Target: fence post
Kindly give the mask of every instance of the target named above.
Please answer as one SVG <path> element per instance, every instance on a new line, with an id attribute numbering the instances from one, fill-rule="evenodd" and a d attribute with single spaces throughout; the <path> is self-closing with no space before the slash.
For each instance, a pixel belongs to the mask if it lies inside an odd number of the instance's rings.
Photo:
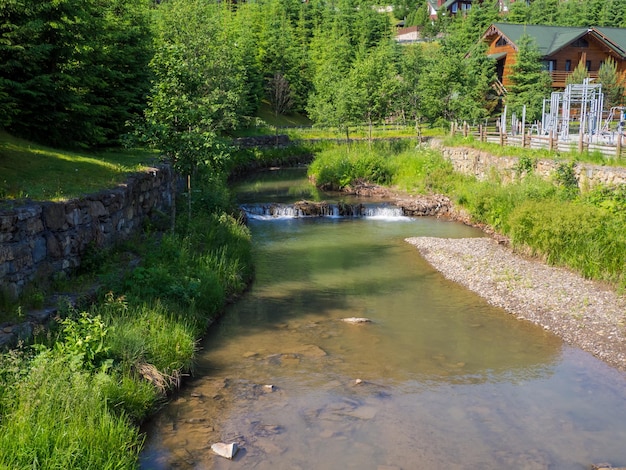
<path id="1" fill-rule="evenodd" d="M 618 136 L 616 144 L 616 159 L 618 159 L 618 161 L 621 157 L 622 143 L 622 137 L 621 133 L 618 133 Z"/>
<path id="2" fill-rule="evenodd" d="M 584 148 L 584 133 L 582 128 L 581 127 L 579 135 L 578 148 L 578 152 L 581 153 L 583 152 Z"/>
<path id="3" fill-rule="evenodd" d="M 554 150 L 554 139 L 553 134 L 554 136 L 553 130 L 550 130 L 548 136 L 548 150 L 550 151 Z"/>

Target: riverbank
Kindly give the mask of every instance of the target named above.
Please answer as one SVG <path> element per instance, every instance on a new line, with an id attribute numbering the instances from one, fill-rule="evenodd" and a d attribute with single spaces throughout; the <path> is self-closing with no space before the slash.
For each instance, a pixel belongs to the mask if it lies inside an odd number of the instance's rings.
<path id="1" fill-rule="evenodd" d="M 619 370 L 626 371 L 626 299 L 602 283 L 588 280 L 566 269 L 546 265 L 537 259 L 525 257 L 516 253 L 506 245 L 492 238 L 446 239 L 426 237 L 418 237 L 405 240 L 416 247 L 427 261 L 448 279 L 461 284 L 483 297 L 491 304 L 502 308 L 521 319 L 530 321 L 559 336 L 568 344 L 579 347 Z"/>
<path id="2" fill-rule="evenodd" d="M 510 246 L 507 238 L 496 232 L 488 225 L 472 223 L 467 215 L 455 209 L 448 198 L 440 195 L 414 196 L 383 187 L 362 183 L 346 191 L 366 197 L 381 197 L 393 199 L 396 205 L 406 208 L 427 206 L 436 211 L 433 215 L 447 218 L 481 228 L 490 237 L 463 239 L 445 239 L 426 237 L 408 238 L 407 242 L 415 246 L 426 260 L 448 279 L 461 284 L 480 295 L 491 304 L 504 309 L 518 318 L 532 322 L 559 336 L 567 343 L 585 350 L 613 367 L 626 372 L 626 297 L 618 295 L 613 288 L 602 282 L 588 280 L 567 269 L 547 265 L 537 258 L 527 257 L 514 251 Z"/>

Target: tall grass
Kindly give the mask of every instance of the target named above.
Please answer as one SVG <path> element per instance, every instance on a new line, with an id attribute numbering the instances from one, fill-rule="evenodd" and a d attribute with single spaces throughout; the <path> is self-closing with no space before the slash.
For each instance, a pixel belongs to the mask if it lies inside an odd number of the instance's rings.
<path id="1" fill-rule="evenodd" d="M 110 412 L 102 384 L 108 380 L 107 376 L 73 369 L 64 356 L 46 352 L 38 355 L 32 362 L 27 376 L 12 386 L 11 401 L 5 397 L 0 436 L 0 468 L 15 469 L 37 468 L 48 469 L 135 469 L 137 456 L 142 441 L 138 431 L 123 413 L 115 414 Z"/>

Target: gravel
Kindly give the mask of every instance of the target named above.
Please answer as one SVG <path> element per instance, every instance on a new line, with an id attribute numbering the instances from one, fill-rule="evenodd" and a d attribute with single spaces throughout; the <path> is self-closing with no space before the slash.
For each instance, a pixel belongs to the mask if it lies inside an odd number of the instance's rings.
<path id="1" fill-rule="evenodd" d="M 406 238 L 407 242 L 415 246 L 429 263 L 447 278 L 463 285 L 483 297 L 491 304 L 502 308 L 519 318 L 528 320 L 561 337 L 566 343 L 579 347 L 619 370 L 626 371 L 626 298 L 619 296 L 609 287 L 601 283 L 588 280 L 566 269 L 546 265 L 537 259 L 531 259 L 516 253 L 507 245 L 496 239 L 487 237 L 480 238 L 449 239 L 426 237 Z"/>

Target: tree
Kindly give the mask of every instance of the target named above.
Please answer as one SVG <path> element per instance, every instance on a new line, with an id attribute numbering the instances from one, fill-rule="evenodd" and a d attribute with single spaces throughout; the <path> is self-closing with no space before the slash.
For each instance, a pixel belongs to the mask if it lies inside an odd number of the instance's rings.
<path id="1" fill-rule="evenodd" d="M 509 10 L 505 17 L 505 20 L 510 23 L 519 24 L 528 24 L 530 21 L 531 13 L 530 6 L 524 1 L 516 1 L 509 5 Z"/>
<path id="2" fill-rule="evenodd" d="M 582 84 L 585 79 L 589 77 L 589 74 L 586 66 L 581 60 L 577 65 L 573 71 L 566 79 L 566 85 L 573 84 Z"/>
<path id="3" fill-rule="evenodd" d="M 315 31 L 311 44 L 311 61 L 314 68 L 313 81 L 313 90 L 309 97 L 307 109 L 310 118 L 316 123 L 338 128 L 346 133 L 346 138 L 349 139 L 349 128 L 358 122 L 358 116 L 355 105 L 356 97 L 348 75 L 355 57 L 349 33 L 346 29 L 346 25 L 337 17 L 330 21 L 326 21 Z"/>
<path id="4" fill-rule="evenodd" d="M 236 46 L 236 38 L 229 36 L 230 12 L 227 7 L 199 0 L 171 0 L 159 6 L 155 52 L 151 65 L 156 78 L 148 100 L 144 124 L 141 130 L 146 141 L 160 150 L 176 171 L 188 176 L 189 209 L 191 205 L 190 177 L 198 165 L 206 165 L 216 170 L 222 169 L 227 158 L 223 135 L 239 127 L 242 122 L 242 110 L 247 109 L 246 98 L 246 73 Z"/>
<path id="5" fill-rule="evenodd" d="M 526 116 L 529 122 L 540 118 L 543 104 L 543 99 L 549 96 L 551 91 L 551 78 L 548 72 L 544 70 L 541 60 L 541 55 L 533 39 L 528 35 L 523 35 L 518 42 L 518 50 L 515 63 L 512 67 L 511 80 L 507 95 L 506 102 L 511 110 L 521 114 L 523 106 L 526 105 Z"/>
<path id="6" fill-rule="evenodd" d="M 268 97 L 272 108 L 276 116 L 280 114 L 285 114 L 291 107 L 293 103 L 290 86 L 283 74 L 276 72 L 272 78 L 268 82 Z"/>
<path id="7" fill-rule="evenodd" d="M 602 89 L 605 99 L 605 103 L 608 108 L 621 105 L 623 101 L 625 86 L 624 80 L 618 71 L 616 62 L 611 56 L 601 64 L 598 74 L 598 80 L 602 85 Z"/>
<path id="8" fill-rule="evenodd" d="M 90 146 L 109 143 L 116 140 L 123 130 L 125 121 L 140 111 L 148 84 L 147 63 L 151 53 L 151 38 L 148 19 L 148 0 L 60 0 L 49 2 L 6 0 L 0 7 L 0 91 L 10 97 L 2 100 L 0 106 L 12 113 L 8 129 L 21 135 L 57 145 Z"/>
<path id="9" fill-rule="evenodd" d="M 397 71 L 395 65 L 395 57 L 394 44 L 390 41 L 384 41 L 377 46 L 357 57 L 350 72 L 350 85 L 355 91 L 355 112 L 361 120 L 368 123 L 369 131 L 369 138 L 371 142 L 373 124 L 381 122 L 390 115 L 398 86 Z"/>
<path id="10" fill-rule="evenodd" d="M 422 104 L 423 98 L 420 83 L 425 73 L 427 62 L 423 44 L 416 44 L 403 47 L 399 65 L 399 69 L 400 79 L 398 85 L 398 89 L 396 105 L 396 110 L 404 119 L 408 119 L 414 122 L 417 137 L 419 143 L 421 140 L 421 129 L 420 125 L 423 117 Z"/>

